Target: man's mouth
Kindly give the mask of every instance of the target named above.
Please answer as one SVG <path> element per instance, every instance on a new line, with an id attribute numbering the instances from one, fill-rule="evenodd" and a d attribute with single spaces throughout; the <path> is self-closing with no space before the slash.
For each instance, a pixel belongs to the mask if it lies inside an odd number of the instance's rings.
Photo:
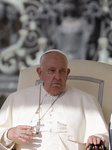
<path id="1" fill-rule="evenodd" d="M 61 83 L 56 83 L 58 82 L 52 84 L 55 85 L 61 86 Z"/>

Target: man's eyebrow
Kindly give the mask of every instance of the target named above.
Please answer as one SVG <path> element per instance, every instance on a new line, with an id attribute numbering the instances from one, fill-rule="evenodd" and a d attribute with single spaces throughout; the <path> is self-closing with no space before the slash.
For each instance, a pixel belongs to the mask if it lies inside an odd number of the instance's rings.
<path id="1" fill-rule="evenodd" d="M 62 68 L 59 70 L 66 70 L 66 68 Z"/>
<path id="2" fill-rule="evenodd" d="M 55 69 L 55 67 L 50 67 L 47 69 Z"/>

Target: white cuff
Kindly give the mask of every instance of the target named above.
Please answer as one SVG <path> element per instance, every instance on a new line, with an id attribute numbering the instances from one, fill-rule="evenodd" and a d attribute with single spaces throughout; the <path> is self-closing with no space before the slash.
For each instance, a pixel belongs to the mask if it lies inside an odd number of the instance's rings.
<path id="1" fill-rule="evenodd" d="M 9 139 L 8 140 L 7 133 L 9 129 L 6 131 L 5 132 L 3 137 L 5 144 L 5 146 L 11 145 L 10 144 L 14 141 Z"/>

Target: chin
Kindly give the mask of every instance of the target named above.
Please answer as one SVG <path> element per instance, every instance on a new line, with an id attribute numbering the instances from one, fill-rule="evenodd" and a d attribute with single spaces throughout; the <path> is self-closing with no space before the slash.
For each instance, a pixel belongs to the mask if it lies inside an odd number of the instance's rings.
<path id="1" fill-rule="evenodd" d="M 59 87 L 53 87 L 52 92 L 51 90 L 51 95 L 55 95 L 54 96 L 61 94 L 63 92 L 61 88 L 60 90 Z"/>
<path id="2" fill-rule="evenodd" d="M 57 96 L 61 94 L 63 92 L 58 92 L 60 93 L 51 93 L 52 96 Z"/>

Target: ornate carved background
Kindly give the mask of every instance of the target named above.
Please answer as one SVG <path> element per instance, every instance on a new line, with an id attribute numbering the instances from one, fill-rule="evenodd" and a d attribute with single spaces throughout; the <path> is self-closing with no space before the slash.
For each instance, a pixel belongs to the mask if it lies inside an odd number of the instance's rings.
<path id="1" fill-rule="evenodd" d="M 19 71 L 24 68 L 38 63 L 41 54 L 48 49 L 55 48 L 59 49 L 65 52 L 69 60 L 70 59 L 80 59 L 99 60 L 107 62 L 111 62 L 112 50 L 112 0 L 17 0 L 0 0 L 0 88 L 1 104 L 4 100 L 4 96 L 7 96 L 10 92 L 16 91 Z"/>

